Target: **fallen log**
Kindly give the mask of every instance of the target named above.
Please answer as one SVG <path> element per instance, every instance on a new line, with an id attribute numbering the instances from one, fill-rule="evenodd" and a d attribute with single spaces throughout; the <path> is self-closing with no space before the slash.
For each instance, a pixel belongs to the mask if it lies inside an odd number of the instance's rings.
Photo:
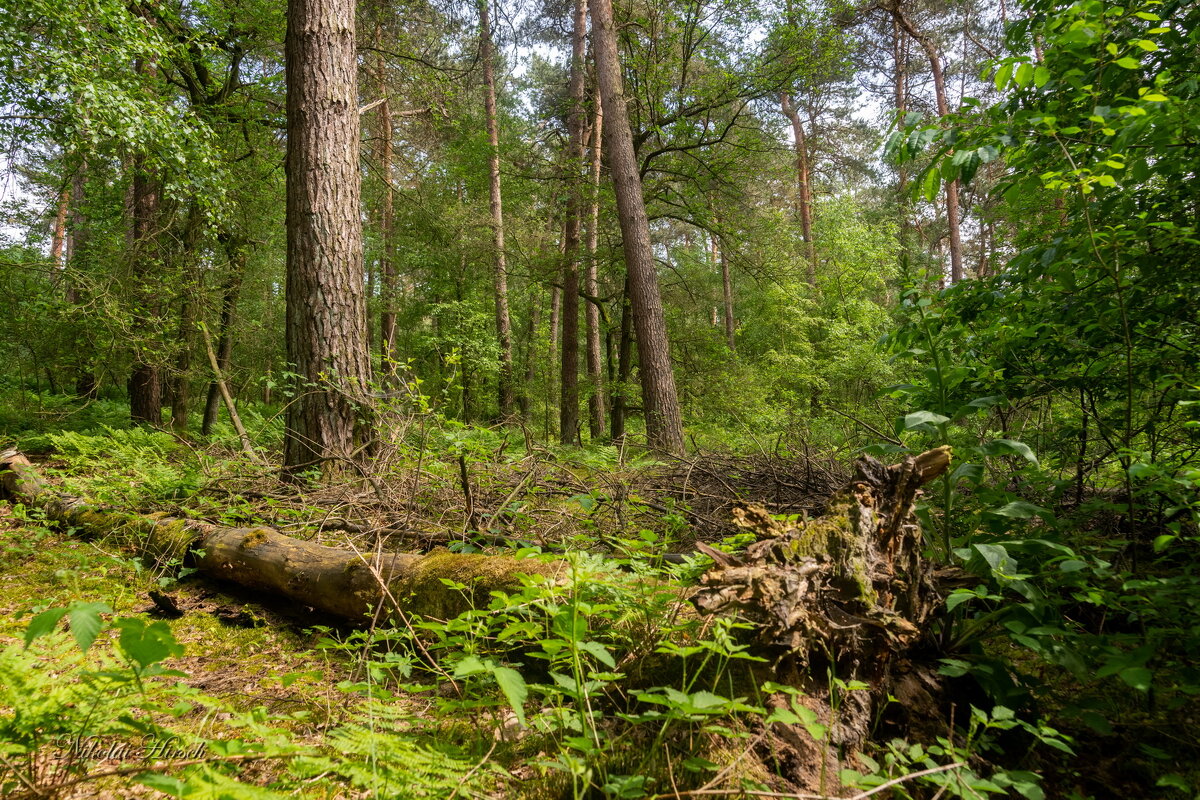
<path id="1" fill-rule="evenodd" d="M 679 592 L 702 615 L 733 614 L 750 623 L 745 635 L 764 661 L 750 668 L 754 688 L 769 680 L 802 692 L 781 691 L 767 698 L 767 707 L 785 709 L 797 702 L 815 714 L 825 733 L 810 725 L 778 721 L 759 728 L 754 754 L 770 772 L 783 778 L 789 791 L 835 794 L 838 772 L 868 740 L 873 723 L 892 700 L 912 717 L 936 714 L 938 685 L 935 669 L 910 654 L 927 641 L 932 622 L 943 607 L 930 565 L 921 557 L 922 534 L 912 508 L 922 486 L 945 472 L 951 459 L 948 446 L 887 466 L 867 456 L 858 460 L 854 479 L 830 499 L 827 512 L 819 518 L 784 521 L 755 506 L 735 510 L 735 522 L 760 537 L 741 554 L 731 555 L 702 544 L 697 547 L 715 562 L 696 587 Z M 444 620 L 489 597 L 490 591 L 516 589 L 522 575 L 537 574 L 564 581 L 570 569 L 564 562 L 445 552 L 426 554 L 384 553 L 369 560 L 357 553 L 297 540 L 266 527 L 230 528 L 199 521 L 97 508 L 50 487 L 21 453 L 0 452 L 0 498 L 43 509 L 49 519 L 94 535 L 130 534 L 143 554 L 165 563 L 185 558 L 204 574 L 280 595 L 317 610 L 356 621 L 381 607 Z M 444 579 L 472 588 L 466 593 L 447 588 Z M 670 670 L 658 670 L 655 679 L 660 681 Z"/>
<path id="2" fill-rule="evenodd" d="M 121 534 L 135 543 L 140 554 L 163 564 L 187 562 L 205 575 L 288 598 L 303 606 L 358 622 L 381 606 L 443 620 L 469 608 L 477 597 L 486 600 L 492 590 L 512 590 L 520 586 L 520 575 L 536 574 L 557 578 L 568 570 L 564 563 L 477 554 L 463 554 L 438 551 L 426 554 L 390 553 L 367 555 L 292 538 L 268 527 L 231 528 L 201 521 L 158 515 L 140 515 L 91 505 L 81 498 L 61 494 L 40 476 L 26 457 L 15 451 L 0 452 L 0 498 L 42 509 L 50 521 L 93 535 Z M 446 587 L 444 579 L 470 587 L 468 594 Z"/>

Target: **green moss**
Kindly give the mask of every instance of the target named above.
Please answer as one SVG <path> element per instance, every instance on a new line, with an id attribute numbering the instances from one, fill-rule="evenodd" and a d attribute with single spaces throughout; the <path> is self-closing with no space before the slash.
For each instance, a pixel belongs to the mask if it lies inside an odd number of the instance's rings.
<path id="1" fill-rule="evenodd" d="M 250 549 L 266 542 L 272 532 L 269 528 L 255 528 L 246 534 L 239 546 L 242 549 Z"/>

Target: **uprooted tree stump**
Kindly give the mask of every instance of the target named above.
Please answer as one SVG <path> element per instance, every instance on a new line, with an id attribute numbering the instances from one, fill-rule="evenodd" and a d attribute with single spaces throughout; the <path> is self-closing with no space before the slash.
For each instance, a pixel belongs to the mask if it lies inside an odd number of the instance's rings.
<path id="1" fill-rule="evenodd" d="M 795 791 L 836 792 L 838 769 L 866 743 L 878 712 L 893 698 L 912 715 L 935 713 L 936 673 L 909 655 L 924 639 L 942 604 L 929 567 L 921 555 L 922 534 L 912 509 L 921 487 L 948 469 L 951 450 L 944 446 L 888 467 L 870 457 L 859 458 L 852 482 L 832 497 L 824 516 L 785 524 L 755 506 L 735 510 L 735 522 L 760 538 L 743 553 L 734 556 L 699 544 L 715 564 L 685 596 L 702 615 L 736 614 L 749 625 L 746 634 L 758 654 L 769 657 L 754 677 L 802 690 L 800 702 L 816 715 L 826 734 L 814 737 L 812 726 L 776 722 L 759 730 L 755 755 Z M 266 527 L 235 528 L 157 515 L 138 515 L 90 506 L 83 500 L 61 494 L 43 480 L 25 457 L 13 450 L 0 454 L 0 496 L 44 510 L 49 519 L 93 535 L 114 532 L 131 533 L 144 555 L 163 561 L 188 559 L 201 573 L 286 597 L 302 605 L 354 621 L 374 610 L 399 611 L 445 619 L 488 597 L 491 591 L 515 589 L 523 575 L 538 574 L 564 581 L 569 570 L 565 562 L 446 552 L 362 554 L 298 540 Z M 771 707 L 787 707 L 794 699 L 784 691 L 768 698 Z M 448 587 L 443 579 L 472 588 L 466 593 Z"/>
<path id="2" fill-rule="evenodd" d="M 892 696 L 911 714 L 931 713 L 936 709 L 931 694 L 939 686 L 933 670 L 912 661 L 905 655 L 927 635 L 929 623 L 943 606 L 928 565 L 921 555 L 922 535 L 912 508 L 921 486 L 944 473 L 950 463 L 950 448 L 942 447 L 889 467 L 868 456 L 858 459 L 855 478 L 831 499 L 826 513 L 818 519 L 785 525 L 756 507 L 735 510 L 737 524 L 758 534 L 761 539 L 737 556 L 702 548 L 716 562 L 691 598 L 696 608 L 704 614 L 735 613 L 751 625 L 748 634 L 761 653 L 773 655 L 770 668 L 774 681 L 804 690 L 803 703 L 828 731 L 819 741 L 803 725 L 775 724 L 759 738 L 759 756 L 802 790 L 827 792 L 837 785 L 839 761 L 862 749 L 877 713 Z M 782 693 L 769 697 L 769 706 L 787 708 L 791 696 Z"/>

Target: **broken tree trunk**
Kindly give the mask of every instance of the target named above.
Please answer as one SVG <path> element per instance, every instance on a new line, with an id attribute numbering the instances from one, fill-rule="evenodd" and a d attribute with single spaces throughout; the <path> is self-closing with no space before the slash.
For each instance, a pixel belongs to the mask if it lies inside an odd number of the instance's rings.
<path id="1" fill-rule="evenodd" d="M 440 551 L 427 554 L 387 553 L 376 555 L 329 547 L 287 536 L 268 527 L 230 528 L 200 521 L 156 515 L 140 515 L 96 507 L 79 498 L 62 495 L 42 479 L 26 457 L 15 451 L 0 452 L 0 497 L 44 510 L 48 519 L 90 535 L 121 534 L 133 540 L 141 554 L 164 564 L 185 560 L 205 575 L 288 598 L 306 607 L 354 621 L 363 621 L 382 607 L 439 619 L 450 618 L 472 606 L 477 598 L 485 602 L 492 590 L 510 590 L 520 587 L 519 575 L 540 574 L 554 579 L 567 571 L 565 563 Z M 468 594 L 445 586 L 443 579 L 470 586 Z"/>
<path id="2" fill-rule="evenodd" d="M 690 600 L 703 614 L 734 613 L 750 624 L 747 634 L 758 653 L 770 656 L 771 680 L 803 690 L 802 704 L 815 713 L 827 732 L 822 739 L 815 739 L 807 726 L 774 723 L 760 740 L 759 756 L 801 791 L 829 792 L 836 789 L 840 758 L 849 758 L 867 742 L 871 727 L 891 697 L 910 714 L 930 713 L 938 683 L 932 670 L 911 662 L 905 654 L 926 637 L 933 619 L 943 607 L 929 564 L 923 558 L 921 529 L 912 509 L 921 486 L 942 474 L 950 463 L 950 447 L 941 447 L 889 467 L 869 457 L 860 458 L 851 484 L 833 496 L 824 516 L 796 524 L 784 524 L 759 508 L 737 509 L 734 521 L 761 537 L 742 554 L 731 555 L 700 546 L 716 562 Z M 787 708 L 792 698 L 784 692 L 769 698 L 769 706 Z"/>

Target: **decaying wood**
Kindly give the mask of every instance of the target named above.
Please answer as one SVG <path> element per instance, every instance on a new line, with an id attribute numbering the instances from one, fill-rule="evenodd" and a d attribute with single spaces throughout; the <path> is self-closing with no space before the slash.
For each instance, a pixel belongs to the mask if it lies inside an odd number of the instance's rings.
<path id="1" fill-rule="evenodd" d="M 475 598 L 487 598 L 492 590 L 511 590 L 520 586 L 520 575 L 538 574 L 555 578 L 566 570 L 561 562 L 439 551 L 426 554 L 386 553 L 369 559 L 353 551 L 328 547 L 289 537 L 268 527 L 231 528 L 200 521 L 156 515 L 140 515 L 92 506 L 82 499 L 60 494 L 42 478 L 22 454 L 10 451 L 0 453 L 0 494 L 3 498 L 43 509 L 50 520 L 93 535 L 120 533 L 136 543 L 142 554 L 164 563 L 185 559 L 205 575 L 289 598 L 302 606 L 355 621 L 362 621 L 381 607 L 398 606 L 402 612 L 438 618 L 451 617 L 471 606 Z M 466 593 L 447 587 L 444 580 L 471 587 Z"/>
<path id="2" fill-rule="evenodd" d="M 854 480 L 832 498 L 823 517 L 791 524 L 779 521 L 759 507 L 736 510 L 736 523 L 761 537 L 742 554 L 728 555 L 704 546 L 715 563 L 691 601 L 704 614 L 735 613 L 751 624 L 748 634 L 761 653 L 774 653 L 773 678 L 806 691 L 805 705 L 828 727 L 828 738 L 818 742 L 803 726 L 775 724 L 764 739 L 763 756 L 804 790 L 829 791 L 839 768 L 838 754 L 852 753 L 864 745 L 877 712 L 891 695 L 916 714 L 929 708 L 936 685 L 933 675 L 909 662 L 904 654 L 925 637 L 933 617 L 943 607 L 929 567 L 921 555 L 921 530 L 912 509 L 921 486 L 944 473 L 950 463 L 950 448 L 941 447 L 889 467 L 867 456 L 858 460 Z M 829 691 L 835 679 L 859 688 Z M 785 707 L 791 698 L 777 694 L 768 703 Z"/>

